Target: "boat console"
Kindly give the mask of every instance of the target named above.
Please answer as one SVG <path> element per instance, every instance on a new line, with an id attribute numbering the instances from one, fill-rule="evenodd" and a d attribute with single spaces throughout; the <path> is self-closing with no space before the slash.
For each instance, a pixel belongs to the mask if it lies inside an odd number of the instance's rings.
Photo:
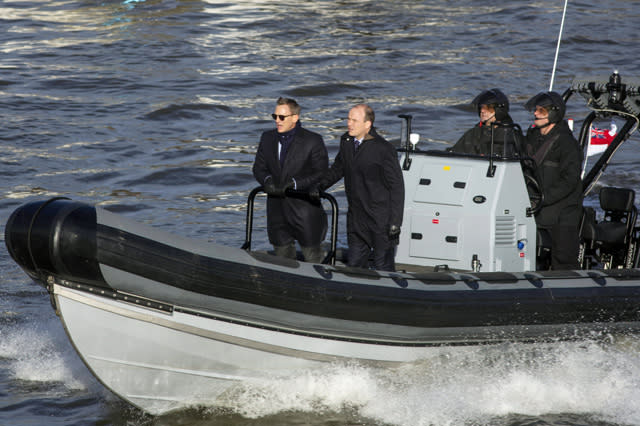
<path id="1" fill-rule="evenodd" d="M 432 267 L 436 269 L 471 270 L 478 272 L 511 271 L 527 271 L 535 268 L 536 250 L 536 226 L 519 158 L 486 157 L 439 151 L 405 151 L 400 161 L 405 164 L 403 172 L 405 187 L 405 211 L 402 231 L 396 257 L 397 263 Z M 411 160 L 407 167 L 406 162 L 407 157 Z"/>

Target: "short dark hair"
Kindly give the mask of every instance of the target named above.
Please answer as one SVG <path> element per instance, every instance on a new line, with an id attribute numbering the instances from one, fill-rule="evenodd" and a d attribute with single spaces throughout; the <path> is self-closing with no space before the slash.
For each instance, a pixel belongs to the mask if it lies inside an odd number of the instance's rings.
<path id="1" fill-rule="evenodd" d="M 287 105 L 289 108 L 292 114 L 296 115 L 300 115 L 301 107 L 294 99 L 281 97 L 277 100 L 277 105 Z"/>
<path id="2" fill-rule="evenodd" d="M 375 114 L 373 110 L 369 105 L 365 104 L 359 104 L 354 107 L 362 107 L 364 110 L 364 121 L 369 121 L 371 122 L 373 127 L 373 125 L 375 120 Z"/>
<path id="3" fill-rule="evenodd" d="M 365 117 L 365 121 L 369 121 L 373 124 L 375 120 L 375 114 L 373 110 L 370 106 L 365 104 L 364 107 Z"/>

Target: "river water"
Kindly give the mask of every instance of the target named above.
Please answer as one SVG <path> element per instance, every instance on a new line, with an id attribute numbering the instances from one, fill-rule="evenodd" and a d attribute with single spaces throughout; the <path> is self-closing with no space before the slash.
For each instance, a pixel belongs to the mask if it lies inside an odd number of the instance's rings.
<path id="1" fill-rule="evenodd" d="M 522 106 L 527 99 L 550 85 L 564 2 L 559 0 L 477 2 L 470 0 L 319 1 L 115 0 L 4 0 L 0 5 L 0 227 L 17 205 L 57 195 L 101 205 L 126 216 L 182 235 L 238 247 L 244 240 L 245 198 L 256 184 L 250 172 L 260 132 L 273 126 L 270 116 L 278 96 L 295 97 L 303 107 L 302 124 L 322 134 L 333 159 L 349 107 L 362 101 L 376 109 L 378 132 L 392 140 L 400 135 L 399 113 L 411 113 L 423 148 L 446 148 L 477 120 L 466 104 L 482 89 L 500 87 L 510 96 L 513 118 L 525 128 L 532 119 Z M 431 359 L 390 371 L 351 365 L 328 365 L 325 371 L 239 388 L 236 406 L 224 412 L 206 406 L 152 418 L 119 400 L 92 377 L 73 350 L 42 288 L 32 283 L 0 245 L 0 425 L 400 425 L 640 425 L 640 339 L 615 337 L 591 342 L 434 349 Z M 615 68 L 624 77 L 640 77 L 639 35 L 640 1 L 569 1 L 553 88 L 563 92 L 575 76 L 608 76 Z M 636 188 L 639 181 L 637 138 L 609 169 L 604 183 Z M 258 206 L 254 244 L 265 247 L 264 206 Z M 568 115 L 585 113 L 577 102 L 568 106 Z M 333 192 L 345 206 L 340 185 Z"/>

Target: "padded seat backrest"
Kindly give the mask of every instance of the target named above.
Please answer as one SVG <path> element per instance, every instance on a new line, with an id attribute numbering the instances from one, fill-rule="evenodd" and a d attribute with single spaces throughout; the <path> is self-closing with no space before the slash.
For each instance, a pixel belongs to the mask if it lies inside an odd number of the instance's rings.
<path id="1" fill-rule="evenodd" d="M 599 198 L 601 208 L 606 212 L 610 212 L 619 217 L 618 220 L 629 212 L 634 210 L 635 191 L 625 188 L 605 187 L 601 189 Z"/>
<path id="2" fill-rule="evenodd" d="M 637 210 L 634 204 L 635 195 L 635 191 L 625 188 L 605 187 L 600 190 L 600 205 L 604 212 L 604 220 L 600 222 L 596 225 L 596 240 L 602 243 L 609 244 L 627 244 L 631 239 L 637 216 Z"/>

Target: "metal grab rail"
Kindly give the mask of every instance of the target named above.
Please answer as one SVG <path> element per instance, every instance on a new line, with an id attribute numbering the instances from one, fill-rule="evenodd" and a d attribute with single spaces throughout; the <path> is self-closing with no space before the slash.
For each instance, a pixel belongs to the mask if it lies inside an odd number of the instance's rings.
<path id="1" fill-rule="evenodd" d="M 322 262 L 324 264 L 328 264 L 335 265 L 337 240 L 338 208 L 337 202 L 333 196 L 323 191 L 319 192 L 320 197 L 329 201 L 332 208 L 331 233 L 331 244 L 330 251 Z M 256 195 L 261 192 L 265 192 L 262 185 L 253 189 L 250 193 L 247 200 L 246 234 L 244 243 L 241 248 L 248 251 L 251 250 L 254 204 Z M 305 191 L 289 189 L 285 192 L 285 196 L 291 196 L 297 198 L 305 198 L 310 199 L 309 193 Z"/>

